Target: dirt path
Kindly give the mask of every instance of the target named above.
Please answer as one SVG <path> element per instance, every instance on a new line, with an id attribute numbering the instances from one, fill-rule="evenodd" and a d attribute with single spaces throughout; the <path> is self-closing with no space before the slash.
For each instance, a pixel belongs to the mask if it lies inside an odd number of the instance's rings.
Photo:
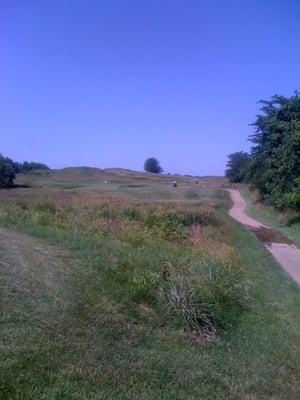
<path id="1" fill-rule="evenodd" d="M 246 203 L 238 190 L 227 189 L 233 202 L 233 205 L 229 212 L 229 215 L 236 220 L 251 229 L 264 244 L 267 249 L 281 266 L 285 269 L 296 282 L 300 284 L 300 250 L 285 237 L 268 226 L 262 224 L 249 216 L 245 213 Z"/>

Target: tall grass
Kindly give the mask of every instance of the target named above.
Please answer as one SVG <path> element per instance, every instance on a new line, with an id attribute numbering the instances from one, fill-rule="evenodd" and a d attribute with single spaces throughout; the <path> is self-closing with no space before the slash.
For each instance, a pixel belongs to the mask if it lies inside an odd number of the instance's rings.
<path id="1" fill-rule="evenodd" d="M 40 240 L 0 229 L 1 295 L 1 351 L 0 400 L 41 399 L 140 399 L 206 399 L 299 399 L 299 289 L 285 274 L 252 234 L 225 216 L 229 205 L 226 191 L 202 191 L 198 199 L 183 204 L 184 194 L 177 202 L 141 202 L 118 196 L 55 190 L 20 189 L 0 192 L 0 225 L 44 239 Z M 173 214 L 183 234 L 179 237 L 158 235 L 156 225 L 165 226 L 166 214 Z M 201 221 L 194 213 L 213 213 L 212 222 Z M 154 213 L 155 224 L 148 227 L 146 222 L 149 209 Z M 180 214 L 191 211 L 191 222 L 181 222 Z M 152 185 L 153 199 L 161 195 Z M 249 289 L 251 297 L 249 301 L 244 281 Z"/>
<path id="2" fill-rule="evenodd" d="M 123 203 L 118 199 L 109 201 L 104 197 L 96 206 L 74 207 L 72 198 L 69 205 L 47 199 L 30 205 L 20 204 L 20 198 L 15 203 L 0 208 L 0 222 L 48 239 L 65 245 L 76 250 L 77 255 L 86 262 L 96 266 L 103 283 L 103 290 L 109 298 L 120 303 L 126 312 L 132 312 L 140 304 L 148 304 L 159 319 L 164 323 L 180 327 L 186 332 L 190 332 L 199 337 L 206 335 L 213 337 L 219 332 L 226 330 L 238 319 L 245 306 L 245 291 L 241 282 L 241 270 L 238 259 L 234 253 L 223 252 L 221 257 L 208 258 L 202 247 L 202 255 L 198 252 L 199 244 L 194 241 L 191 232 L 198 226 L 209 235 L 209 229 L 227 228 L 210 205 L 189 206 L 185 204 L 173 206 L 169 203 L 140 203 L 132 201 Z"/>

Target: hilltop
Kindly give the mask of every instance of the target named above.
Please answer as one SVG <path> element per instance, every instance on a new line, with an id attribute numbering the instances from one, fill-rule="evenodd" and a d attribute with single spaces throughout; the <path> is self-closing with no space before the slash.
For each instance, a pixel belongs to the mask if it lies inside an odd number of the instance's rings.
<path id="1" fill-rule="evenodd" d="M 46 171 L 41 171 L 29 174 L 18 174 L 16 183 L 20 185 L 26 185 L 32 188 L 58 189 L 100 192 L 107 192 L 134 197 L 145 200 L 154 199 L 184 198 L 187 191 L 192 199 L 194 189 L 204 188 L 217 189 L 227 184 L 225 178 L 221 177 L 208 177 L 198 178 L 198 184 L 195 183 L 195 178 L 188 176 L 158 174 L 154 174 L 118 168 L 101 169 L 88 167 L 70 167 L 66 168 Z M 179 188 L 173 189 L 172 183 L 176 179 Z"/>

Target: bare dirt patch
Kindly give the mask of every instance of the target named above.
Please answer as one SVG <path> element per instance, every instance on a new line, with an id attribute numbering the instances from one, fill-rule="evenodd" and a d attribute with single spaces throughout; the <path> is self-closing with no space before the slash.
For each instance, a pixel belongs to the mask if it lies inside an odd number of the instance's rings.
<path id="1" fill-rule="evenodd" d="M 267 228 L 262 226 L 263 227 L 257 228 L 250 228 L 262 242 L 266 244 L 275 243 L 281 243 L 292 244 L 292 242 L 287 238 L 279 232 L 276 231 L 271 228 Z"/>

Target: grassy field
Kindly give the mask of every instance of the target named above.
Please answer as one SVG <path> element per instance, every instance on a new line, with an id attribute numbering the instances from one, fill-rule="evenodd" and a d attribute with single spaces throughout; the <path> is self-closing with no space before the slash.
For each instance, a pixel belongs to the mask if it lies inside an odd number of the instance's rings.
<path id="1" fill-rule="evenodd" d="M 222 188 L 226 183 L 220 178 L 202 178 L 196 186 L 191 177 L 177 177 L 179 188 L 172 188 L 173 177 L 160 177 L 119 170 L 69 169 L 42 175 L 20 176 L 17 183 L 33 187 L 0 191 L 1 344 L 0 369 L 0 399 L 83 399 L 204 399 L 300 399 L 300 347 L 299 288 L 264 249 L 253 234 L 226 216 L 230 203 L 227 193 Z"/>
<path id="2" fill-rule="evenodd" d="M 30 194 L 35 189 L 63 189 L 69 191 L 78 191 L 104 193 L 111 193 L 143 200 L 174 200 L 197 199 L 198 195 L 197 188 L 201 188 L 218 189 L 222 184 L 225 185 L 225 180 L 219 177 L 211 178 L 201 178 L 199 185 L 195 186 L 193 178 L 188 176 L 170 176 L 166 175 L 160 176 L 144 173 L 138 173 L 129 170 L 111 169 L 101 170 L 93 168 L 67 168 L 62 170 L 52 171 L 41 171 L 35 174 L 25 174 L 19 175 L 16 183 L 20 185 L 28 185 L 31 189 Z M 178 183 L 178 191 L 172 190 L 172 183 L 175 179 Z"/>

